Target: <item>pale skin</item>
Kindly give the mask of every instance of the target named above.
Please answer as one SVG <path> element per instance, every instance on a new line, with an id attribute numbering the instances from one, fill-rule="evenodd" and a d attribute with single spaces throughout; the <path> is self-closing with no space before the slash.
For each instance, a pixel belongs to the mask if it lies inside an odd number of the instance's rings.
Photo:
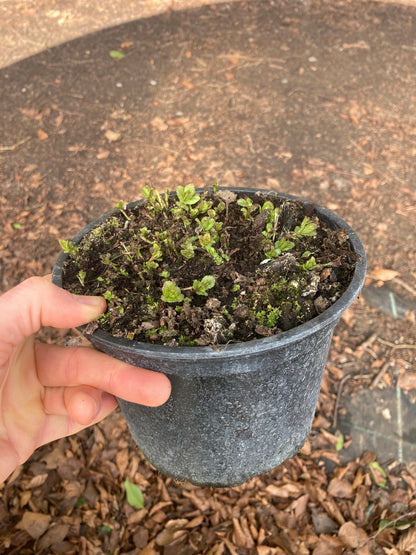
<path id="1" fill-rule="evenodd" d="M 84 297 L 76 296 L 55 286 L 46 278 L 34 277 L 23 282 L 0 297 L 0 483 L 6 480 L 16 467 L 26 461 L 38 447 L 55 440 L 78 432 L 87 427 L 100 421 L 114 410 L 117 405 L 115 396 L 147 406 L 159 406 L 168 399 L 171 391 L 169 379 L 160 373 L 131 366 L 88 347 L 66 347 L 36 343 L 33 336 L 43 325 L 59 328 L 71 328 L 94 320 L 106 309 L 106 301 L 100 297 Z"/>

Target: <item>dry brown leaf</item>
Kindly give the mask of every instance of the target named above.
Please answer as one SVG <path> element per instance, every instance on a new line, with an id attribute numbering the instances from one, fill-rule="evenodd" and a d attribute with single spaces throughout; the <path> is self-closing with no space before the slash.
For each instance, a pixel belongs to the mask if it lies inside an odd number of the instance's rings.
<path id="1" fill-rule="evenodd" d="M 297 483 L 291 482 L 293 483 L 288 483 L 281 486 L 276 486 L 272 484 L 266 487 L 266 491 L 270 494 L 274 496 L 283 498 L 298 497 L 303 493 L 303 486 Z"/>
<path id="2" fill-rule="evenodd" d="M 41 129 L 40 128 L 37 132 L 38 139 L 42 141 L 47 139 L 48 138 L 48 134 L 44 131 Z"/>
<path id="3" fill-rule="evenodd" d="M 168 125 L 167 124 L 163 119 L 159 117 L 154 117 L 150 122 L 151 126 L 156 129 L 160 131 L 164 131 L 168 129 Z"/>
<path id="4" fill-rule="evenodd" d="M 22 519 L 16 526 L 16 528 L 25 530 L 33 539 L 37 539 L 45 533 L 48 528 L 50 522 L 52 517 L 50 515 L 46 515 L 42 513 L 26 511 L 23 515 Z"/>
<path id="5" fill-rule="evenodd" d="M 328 488 L 328 493 L 336 497 L 343 498 L 352 498 L 354 494 L 352 484 L 348 480 L 344 479 L 333 478 L 330 482 Z"/>
<path id="6" fill-rule="evenodd" d="M 318 543 L 315 547 L 313 551 L 312 555 L 341 555 L 343 551 L 343 542 L 338 538 L 330 536 L 325 534 L 321 534 Z"/>
<path id="7" fill-rule="evenodd" d="M 390 281 L 392 280 L 399 275 L 399 272 L 398 272 L 394 270 L 382 268 L 379 268 L 372 271 L 367 276 L 375 280 L 379 280 L 384 282 L 386 281 Z"/>
<path id="8" fill-rule="evenodd" d="M 27 486 L 28 489 L 32 489 L 40 486 L 43 485 L 47 478 L 48 477 L 48 473 L 44 473 L 36 475 L 32 478 Z"/>
<path id="9" fill-rule="evenodd" d="M 113 143 L 111 142 L 116 142 L 120 140 L 121 140 L 121 133 L 112 131 L 113 130 L 108 130 L 105 132 L 105 136 L 108 141 L 108 142 Z"/>
<path id="10" fill-rule="evenodd" d="M 412 372 L 407 372 L 407 371 L 404 373 L 399 375 L 398 381 L 397 384 L 400 388 L 407 391 L 416 389 L 416 373 Z"/>
<path id="11" fill-rule="evenodd" d="M 102 148 L 99 148 L 97 154 L 96 153 L 96 158 L 99 160 L 106 159 L 109 157 L 110 153 L 110 151 Z"/>
<path id="12" fill-rule="evenodd" d="M 346 547 L 357 548 L 364 544 L 367 539 L 367 536 L 363 529 L 358 528 L 351 520 L 342 525 L 338 532 L 338 536 Z"/>
<path id="13" fill-rule="evenodd" d="M 58 543 L 63 541 L 67 535 L 70 528 L 68 524 L 61 524 L 52 527 L 46 531 L 46 533 L 42 536 L 37 544 L 37 550 L 40 551 L 47 550 L 51 546 Z"/>
<path id="14" fill-rule="evenodd" d="M 288 555 L 281 548 L 277 547 L 262 546 L 258 546 L 257 549 L 257 555 Z M 339 554 L 335 554 L 333 555 L 337 555 Z"/>
<path id="15" fill-rule="evenodd" d="M 195 85 L 192 83 L 186 80 L 183 80 L 182 82 L 182 86 L 186 87 L 186 88 L 190 89 L 190 90 L 195 88 Z"/>
<path id="16" fill-rule="evenodd" d="M 116 464 L 122 477 L 125 475 L 125 472 L 129 463 L 129 451 L 126 447 L 117 452 L 116 457 Z"/>
<path id="17" fill-rule="evenodd" d="M 397 544 L 398 549 L 412 554 L 416 554 L 416 528 L 414 527 L 405 534 L 401 536 Z"/>

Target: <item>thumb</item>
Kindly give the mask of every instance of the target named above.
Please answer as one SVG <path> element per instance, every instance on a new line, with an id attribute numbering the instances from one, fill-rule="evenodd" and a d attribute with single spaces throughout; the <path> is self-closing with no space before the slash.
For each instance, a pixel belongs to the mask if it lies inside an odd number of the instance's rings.
<path id="1" fill-rule="evenodd" d="M 105 298 L 92 296 L 77 296 L 56 286 L 46 279 L 38 277 L 33 277 L 26 280 L 0 297 L 0 328 L 2 332 L 2 341 L 15 345 L 39 330 L 40 326 L 50 326 L 60 328 L 66 328 L 78 326 L 89 322 L 97 318 L 106 308 Z"/>

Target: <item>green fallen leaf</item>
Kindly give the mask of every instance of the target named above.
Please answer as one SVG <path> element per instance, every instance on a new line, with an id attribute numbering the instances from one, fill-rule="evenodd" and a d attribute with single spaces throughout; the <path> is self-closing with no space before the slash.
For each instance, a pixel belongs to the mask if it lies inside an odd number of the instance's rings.
<path id="1" fill-rule="evenodd" d="M 379 524 L 378 529 L 379 531 L 383 529 L 392 528 L 396 528 L 400 530 L 405 530 L 409 528 L 411 526 L 415 524 L 415 521 L 393 520 L 386 519 L 382 519 Z"/>
<path id="2" fill-rule="evenodd" d="M 373 482 L 380 487 L 385 488 L 387 487 L 387 475 L 383 468 L 382 468 L 378 462 L 374 461 L 375 462 L 368 463 L 367 468 L 368 466 L 370 476 Z M 375 473 L 373 471 L 374 469 Z M 377 473 L 377 478 L 376 476 Z M 380 477 L 381 474 L 381 479 Z"/>
<path id="3" fill-rule="evenodd" d="M 142 493 L 139 487 L 133 483 L 127 478 L 124 483 L 124 490 L 125 488 L 128 504 L 137 509 L 141 509 L 144 508 L 144 498 Z"/>
<path id="4" fill-rule="evenodd" d="M 343 449 L 344 444 L 345 440 L 343 435 L 341 432 L 338 437 L 337 444 L 336 442 L 335 447 L 336 451 L 341 451 L 339 450 Z"/>
<path id="5" fill-rule="evenodd" d="M 119 51 L 113 50 L 112 49 L 109 53 L 112 58 L 115 59 L 123 59 L 125 56 L 125 54 Z"/>
<path id="6" fill-rule="evenodd" d="M 78 508 L 84 505 L 87 501 L 85 497 L 85 496 L 81 495 L 83 496 L 79 497 L 75 505 L 75 508 Z"/>
<path id="7" fill-rule="evenodd" d="M 11 224 L 13 229 L 17 229 L 17 230 L 22 228 L 21 224 L 17 223 L 13 223 Z"/>

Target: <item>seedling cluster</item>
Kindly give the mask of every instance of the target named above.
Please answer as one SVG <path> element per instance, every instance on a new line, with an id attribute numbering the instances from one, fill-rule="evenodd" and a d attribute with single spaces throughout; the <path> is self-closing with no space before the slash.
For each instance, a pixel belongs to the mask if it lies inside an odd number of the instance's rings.
<path id="1" fill-rule="evenodd" d="M 332 231 L 319 220 L 312 209 L 306 210 L 300 202 L 263 194 L 246 195 L 215 187 L 199 192 L 191 184 L 177 187 L 175 194 L 161 193 L 150 187 L 142 188 L 143 202 L 127 207 L 120 200 L 114 213 L 102 224 L 87 235 L 78 246 L 62 239 L 61 246 L 68 255 L 64 268 L 64 286 L 76 293 L 102 295 L 107 301 L 109 310 L 100 318 L 99 326 L 113 334 L 137 340 L 174 345 L 208 345 L 253 339 L 275 334 L 305 322 L 332 304 L 347 287 L 354 265 L 353 254 L 344 230 Z M 341 256 L 347 264 L 347 270 L 340 267 Z M 332 255 L 328 246 L 336 248 Z"/>

